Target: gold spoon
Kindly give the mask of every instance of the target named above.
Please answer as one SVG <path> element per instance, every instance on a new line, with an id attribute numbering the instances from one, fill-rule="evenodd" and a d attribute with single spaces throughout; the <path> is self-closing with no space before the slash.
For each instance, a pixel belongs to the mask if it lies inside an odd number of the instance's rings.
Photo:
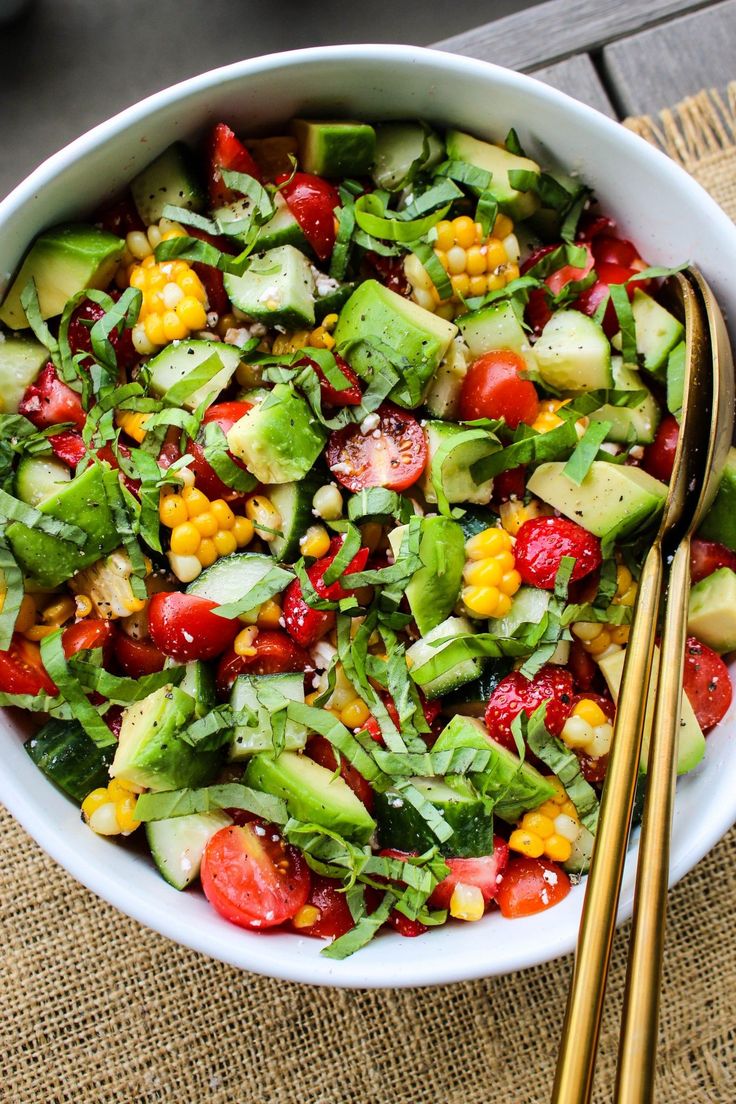
<path id="1" fill-rule="evenodd" d="M 578 943 L 552 1097 L 553 1104 L 586 1104 L 590 1099 L 602 1011 L 642 743 L 648 688 L 652 669 L 657 621 L 664 569 L 662 545 L 672 548 L 688 531 L 706 475 L 706 454 L 713 412 L 713 372 L 708 354 L 710 345 L 704 314 L 691 282 L 680 273 L 670 280 L 683 305 L 686 333 L 686 357 L 683 411 L 674 469 L 657 534 L 643 566 L 623 672 L 611 753 L 602 800 L 596 842 L 585 896 Z"/>

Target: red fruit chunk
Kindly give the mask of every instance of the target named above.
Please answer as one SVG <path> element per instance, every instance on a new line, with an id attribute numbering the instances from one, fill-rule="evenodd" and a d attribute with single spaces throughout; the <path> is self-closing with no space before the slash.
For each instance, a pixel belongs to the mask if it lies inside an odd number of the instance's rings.
<path id="1" fill-rule="evenodd" d="M 316 642 L 333 626 L 335 619 L 334 611 L 313 609 L 304 601 L 301 584 L 297 578 L 287 588 L 284 594 L 283 615 L 287 631 L 298 644 L 306 647 Z M 327 586 L 322 579 L 341 545 L 337 545 L 329 554 L 311 566 L 307 571 L 307 576 L 320 598 L 331 600 L 336 600 L 349 596 L 352 592 L 343 588 L 339 580 Z M 368 548 L 360 548 L 343 573 L 346 576 L 364 569 L 369 553 Z"/>
<path id="2" fill-rule="evenodd" d="M 520 856 L 511 859 L 500 883 L 497 899 L 502 915 L 511 919 L 531 915 L 551 907 L 563 900 L 570 891 L 571 885 L 568 875 L 555 863 L 548 860 Z"/>
<path id="3" fill-rule="evenodd" d="M 512 672 L 500 681 L 489 700 L 485 715 L 485 723 L 492 737 L 511 751 L 517 750 L 511 729 L 512 723 L 522 710 L 530 717 L 538 707 L 547 702 L 545 727 L 555 736 L 559 736 L 570 713 L 574 699 L 573 679 L 569 671 L 559 666 L 547 664 L 530 681 L 517 671 Z"/>
<path id="4" fill-rule="evenodd" d="M 339 754 L 339 767 L 341 776 L 346 783 L 370 812 L 373 808 L 374 802 L 374 793 L 370 784 L 357 769 L 350 764 L 343 756 Z M 326 738 L 318 734 L 310 736 L 305 753 L 314 761 L 332 772 L 338 769 L 338 754 Z"/>
<path id="5" fill-rule="evenodd" d="M 253 646 L 257 650 L 254 656 L 238 656 L 233 649 L 228 650 L 222 657 L 218 666 L 216 681 L 218 691 L 223 697 L 228 694 L 237 675 L 244 674 L 262 675 L 305 671 L 311 664 L 310 655 L 284 632 L 280 630 L 260 630 Z"/>
<path id="6" fill-rule="evenodd" d="M 48 437 L 49 443 L 55 456 L 71 468 L 75 468 L 85 456 L 87 451 L 80 433 L 75 430 L 68 430 Z"/>
<path id="7" fill-rule="evenodd" d="M 553 590 L 555 579 L 563 557 L 574 557 L 576 561 L 571 577 L 572 582 L 580 580 L 600 566 L 602 557 L 599 539 L 576 523 L 564 517 L 541 517 L 527 520 L 519 531 L 514 551 L 516 569 L 525 583 L 544 589 Z"/>
<path id="8" fill-rule="evenodd" d="M 338 407 L 360 405 L 362 398 L 359 378 L 347 362 L 340 355 L 335 354 L 336 363 L 350 385 L 341 390 L 331 386 L 318 363 L 307 356 L 297 362 L 297 367 L 304 365 L 311 365 L 318 377 L 322 400 L 325 404 Z"/>
<path id="9" fill-rule="evenodd" d="M 34 696 L 44 693 L 54 696 L 58 693 L 57 688 L 48 675 L 42 663 L 38 646 L 27 641 L 19 634 L 14 634 L 8 651 L 0 651 L 0 692 L 14 694 L 28 694 Z"/>
<path id="10" fill-rule="evenodd" d="M 208 187 L 212 207 L 219 207 L 234 201 L 239 194 L 230 188 L 223 182 L 222 169 L 238 172 L 251 176 L 260 181 L 261 173 L 254 159 L 232 130 L 225 123 L 218 123 L 212 130 L 209 141 L 208 170 Z"/>
<path id="11" fill-rule="evenodd" d="M 525 469 L 523 465 L 516 468 L 506 470 L 494 477 L 493 482 L 492 501 L 494 505 L 498 506 L 512 499 L 523 499 L 526 485 Z"/>
<path id="12" fill-rule="evenodd" d="M 655 478 L 665 483 L 669 483 L 672 474 L 679 435 L 679 424 L 673 415 L 666 415 L 660 424 L 653 442 L 645 448 L 641 464 L 642 468 Z"/>
<path id="13" fill-rule="evenodd" d="M 212 500 L 222 498 L 229 502 L 241 497 L 241 493 L 227 486 L 219 477 L 206 459 L 204 442 L 205 438 L 205 425 L 212 423 L 217 424 L 225 435 L 252 407 L 252 403 L 239 401 L 230 401 L 217 404 L 209 408 L 202 420 L 202 428 L 196 440 L 188 442 L 187 451 L 193 458 L 190 466 L 195 478 L 197 487 Z M 240 459 L 228 453 L 232 461 L 245 472 L 247 469 Z"/>
<path id="14" fill-rule="evenodd" d="M 691 578 L 693 584 L 710 575 L 717 570 L 723 567 L 736 571 L 736 553 L 718 542 L 694 539 L 691 544 L 690 564 Z"/>
<path id="15" fill-rule="evenodd" d="M 309 243 L 319 260 L 324 261 L 328 259 L 333 251 L 335 240 L 335 209 L 340 207 L 340 197 L 335 187 L 327 181 L 316 175 L 296 171 L 291 177 L 281 176 L 277 177 L 277 183 L 282 185 L 281 193 Z"/>
<path id="16" fill-rule="evenodd" d="M 300 926 L 297 930 L 298 934 L 333 940 L 343 935 L 355 926 L 347 902 L 345 893 L 340 891 L 340 883 L 312 872 L 312 886 L 307 903 L 319 909 L 319 918 L 308 927 Z"/>
<path id="17" fill-rule="evenodd" d="M 718 654 L 691 635 L 686 641 L 684 675 L 684 690 L 692 706 L 701 729 L 705 731 L 709 730 L 721 721 L 730 707 L 733 693 L 729 670 L 724 662 Z"/>
<path id="18" fill-rule="evenodd" d="M 204 598 L 179 592 L 156 593 L 151 600 L 148 611 L 149 629 L 152 641 L 160 651 L 180 662 L 212 659 L 224 652 L 232 643 L 242 626 L 238 620 L 219 617 L 213 611 L 218 604 Z"/>
<path id="19" fill-rule="evenodd" d="M 92 353 L 91 327 L 105 315 L 105 308 L 90 299 L 84 299 L 73 312 L 69 322 L 68 339 L 72 353 Z M 116 328 L 107 336 L 114 350 L 118 367 L 124 369 L 131 367 L 139 358 L 132 344 L 132 334 L 130 328 L 124 328 L 120 333 Z M 112 297 L 116 299 L 120 297 L 116 292 Z"/>
<path id="20" fill-rule="evenodd" d="M 145 226 L 141 219 L 130 193 L 127 193 L 118 200 L 99 211 L 95 220 L 104 230 L 124 239 L 128 233 L 134 231 L 145 231 Z"/>
<path id="21" fill-rule="evenodd" d="M 332 432 L 326 450 L 326 460 L 332 472 L 341 484 L 354 493 L 369 487 L 381 487 L 402 492 L 418 480 L 426 465 L 428 453 L 424 432 L 413 415 L 385 401 L 377 411 L 379 421 L 373 432 L 363 434 L 359 425 L 353 424 Z"/>
<path id="22" fill-rule="evenodd" d="M 84 427 L 86 415 L 81 403 L 80 395 L 59 379 L 54 364 L 49 361 L 43 368 L 36 381 L 27 388 L 18 408 L 20 414 L 24 415 L 38 428 L 45 428 L 64 423 L 71 422 L 79 431 Z"/>
<path id="23" fill-rule="evenodd" d="M 115 657 L 120 667 L 124 673 L 132 678 L 140 678 L 145 675 L 157 672 L 163 669 L 166 657 L 149 638 L 136 640 L 121 632 L 117 638 L 115 649 Z"/>
<path id="24" fill-rule="evenodd" d="M 509 856 L 509 848 L 507 843 L 501 836 L 495 836 L 493 854 L 471 858 L 449 858 L 444 860 L 450 872 L 437 886 L 429 899 L 430 907 L 441 909 L 449 909 L 451 897 L 457 883 L 480 888 L 486 906 L 498 895 L 499 879 L 506 867 Z"/>
<path id="25" fill-rule="evenodd" d="M 527 369 L 522 358 L 512 351 L 500 350 L 484 354 L 471 364 L 463 381 L 459 402 L 459 416 L 461 420 L 471 421 L 483 418 L 495 419 L 503 418 L 509 428 L 516 429 L 520 423 L 533 424 L 539 412 L 539 402 L 534 384 L 519 375 Z"/>

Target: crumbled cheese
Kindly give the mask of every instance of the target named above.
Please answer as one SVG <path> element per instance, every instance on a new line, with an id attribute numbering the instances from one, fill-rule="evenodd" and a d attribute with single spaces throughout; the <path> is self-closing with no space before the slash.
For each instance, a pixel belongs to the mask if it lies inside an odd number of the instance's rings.
<path id="1" fill-rule="evenodd" d="M 380 415 L 376 412 L 372 412 L 367 415 L 360 424 L 360 431 L 363 436 L 373 432 L 380 424 Z"/>
<path id="2" fill-rule="evenodd" d="M 644 455 L 644 450 L 643 446 L 639 445 L 635 445 L 629 450 L 629 454 L 632 459 L 641 460 Z"/>
<path id="3" fill-rule="evenodd" d="M 224 342 L 232 346 L 244 347 L 250 339 L 251 333 L 247 327 L 237 328 L 232 327 L 227 330 L 224 338 Z"/>
<path id="4" fill-rule="evenodd" d="M 336 654 L 336 649 L 333 645 L 323 640 L 316 643 L 312 648 L 310 654 L 315 666 L 317 670 L 326 670 L 332 662 Z"/>

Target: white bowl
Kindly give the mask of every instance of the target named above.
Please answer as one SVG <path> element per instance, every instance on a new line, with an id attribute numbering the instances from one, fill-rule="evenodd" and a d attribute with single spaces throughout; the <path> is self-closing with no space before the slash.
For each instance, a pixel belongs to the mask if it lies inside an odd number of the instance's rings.
<path id="1" fill-rule="evenodd" d="M 49 225 L 84 215 L 121 187 L 172 140 L 198 138 L 206 126 L 222 119 L 246 133 L 271 130 L 295 114 L 366 118 L 425 118 L 499 140 L 513 124 L 527 147 L 578 172 L 594 188 L 602 204 L 652 263 L 671 264 L 688 259 L 698 262 L 732 319 L 736 317 L 736 228 L 708 195 L 669 159 L 614 122 L 540 82 L 482 62 L 407 46 L 370 45 L 326 47 L 253 59 L 210 72 L 155 95 L 97 127 L 46 161 L 0 205 L 0 277 L 6 279 L 35 235 Z M 584 890 L 579 886 L 556 908 L 524 920 L 506 921 L 496 912 L 477 924 L 450 925 L 413 940 L 386 934 L 346 961 L 335 962 L 320 956 L 321 942 L 284 933 L 267 935 L 251 934 L 222 921 L 196 889 L 183 894 L 166 885 L 149 861 L 92 834 L 81 822 L 77 808 L 47 781 L 23 751 L 24 722 L 6 713 L 0 719 L 0 798 L 44 849 L 82 883 L 127 914 L 176 941 L 241 968 L 294 981 L 349 987 L 382 987 L 428 985 L 506 973 L 552 959 L 574 948 Z M 705 762 L 678 784 L 670 881 L 676 882 L 702 858 L 736 819 L 736 746 L 733 714 L 709 737 Z M 624 877 L 620 918 L 630 915 L 634 876 L 632 853 Z"/>

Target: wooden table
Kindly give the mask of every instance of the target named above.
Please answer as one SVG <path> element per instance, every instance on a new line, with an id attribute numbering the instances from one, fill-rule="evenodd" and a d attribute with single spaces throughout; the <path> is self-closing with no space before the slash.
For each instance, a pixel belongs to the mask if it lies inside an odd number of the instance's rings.
<path id="1" fill-rule="evenodd" d="M 736 0 L 551 0 L 435 43 L 438 48 L 507 66 L 533 75 L 615 118 L 655 112 L 705 88 L 724 90 L 730 80 L 736 80 Z"/>

